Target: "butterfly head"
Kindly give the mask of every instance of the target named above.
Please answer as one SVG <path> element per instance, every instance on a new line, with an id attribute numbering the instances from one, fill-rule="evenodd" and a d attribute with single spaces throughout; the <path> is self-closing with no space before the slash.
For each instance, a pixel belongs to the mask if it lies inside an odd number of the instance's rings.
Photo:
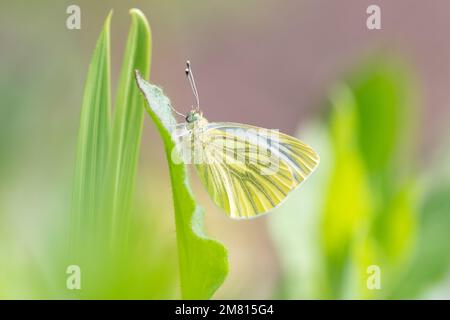
<path id="1" fill-rule="evenodd" d="M 191 110 L 188 114 L 185 119 L 187 123 L 191 124 L 197 122 L 199 120 L 203 119 L 203 116 L 201 112 L 196 110 Z"/>

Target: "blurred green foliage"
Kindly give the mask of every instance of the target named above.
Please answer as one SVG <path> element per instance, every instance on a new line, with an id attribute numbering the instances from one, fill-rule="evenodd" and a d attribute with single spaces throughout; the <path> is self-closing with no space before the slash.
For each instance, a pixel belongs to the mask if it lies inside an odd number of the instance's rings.
<path id="1" fill-rule="evenodd" d="M 319 123 L 305 132 L 305 136 L 299 137 L 317 147 L 322 160 L 315 178 L 306 184 L 303 191 L 293 195 L 297 198 L 278 210 L 283 213 L 272 216 L 271 228 L 285 272 L 279 295 L 284 298 L 417 298 L 424 288 L 447 273 L 449 265 L 449 250 L 450 234 L 443 231 L 450 227 L 450 206 L 442 189 L 437 195 L 430 191 L 425 192 L 420 182 L 424 177 L 416 171 L 419 164 L 414 162 L 416 108 L 414 83 L 407 69 L 395 60 L 384 57 L 366 64 L 344 82 L 335 86 L 330 95 L 330 111 L 325 129 Z M 380 268 L 381 289 L 368 288 L 367 281 L 373 273 L 372 265 Z M 299 254 L 306 245 L 309 255 Z M 290 251 L 282 250 L 286 243 L 290 243 Z M 287 235 L 291 233 L 298 235 L 293 238 Z"/>

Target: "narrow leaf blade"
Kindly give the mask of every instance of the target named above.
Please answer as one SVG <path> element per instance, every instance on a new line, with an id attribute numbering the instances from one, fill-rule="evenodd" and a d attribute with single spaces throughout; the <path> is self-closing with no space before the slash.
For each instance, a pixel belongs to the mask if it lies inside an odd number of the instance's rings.
<path id="1" fill-rule="evenodd" d="M 109 31 L 112 12 L 105 21 L 102 31 L 98 39 L 90 65 L 85 85 L 77 147 L 72 201 L 71 238 L 72 246 L 76 243 L 82 247 L 81 241 L 90 241 L 84 235 L 95 229 L 95 214 L 99 208 L 105 168 L 110 140 L 111 123 L 110 106 L 110 38 Z"/>
<path id="2" fill-rule="evenodd" d="M 110 209 L 108 211 L 112 219 L 112 238 L 116 244 L 123 245 L 130 219 L 129 212 L 133 195 L 143 122 L 144 109 L 142 105 L 143 101 L 134 82 L 134 69 L 140 69 L 148 76 L 150 69 L 151 41 L 151 33 L 149 25 L 143 13 L 137 9 L 130 10 L 132 22 L 129 32 L 124 58 L 120 75 L 116 98 L 109 168 L 111 176 L 108 185 L 110 189 L 108 193 Z"/>

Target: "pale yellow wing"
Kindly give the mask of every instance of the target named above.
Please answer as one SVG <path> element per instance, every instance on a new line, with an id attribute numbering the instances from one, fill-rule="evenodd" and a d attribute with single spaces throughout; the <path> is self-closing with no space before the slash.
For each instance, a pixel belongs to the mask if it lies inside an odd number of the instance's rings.
<path id="1" fill-rule="evenodd" d="M 300 185 L 311 173 L 319 163 L 319 156 L 312 148 L 295 138 L 275 131 L 242 124 L 223 122 L 225 123 L 210 123 L 195 137 L 197 156 L 200 152 L 201 160 L 195 166 L 201 181 L 216 205 L 224 209 L 229 216 L 236 219 L 245 219 L 255 217 L 269 211 L 283 202 L 291 191 Z"/>

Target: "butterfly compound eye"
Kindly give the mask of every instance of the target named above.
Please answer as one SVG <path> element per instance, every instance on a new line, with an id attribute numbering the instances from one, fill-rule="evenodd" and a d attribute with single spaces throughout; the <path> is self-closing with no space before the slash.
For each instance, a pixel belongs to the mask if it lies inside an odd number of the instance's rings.
<path id="1" fill-rule="evenodd" d="M 195 120 L 194 117 L 193 113 L 191 112 L 189 112 L 185 119 L 186 119 L 186 122 L 191 123 Z"/>

